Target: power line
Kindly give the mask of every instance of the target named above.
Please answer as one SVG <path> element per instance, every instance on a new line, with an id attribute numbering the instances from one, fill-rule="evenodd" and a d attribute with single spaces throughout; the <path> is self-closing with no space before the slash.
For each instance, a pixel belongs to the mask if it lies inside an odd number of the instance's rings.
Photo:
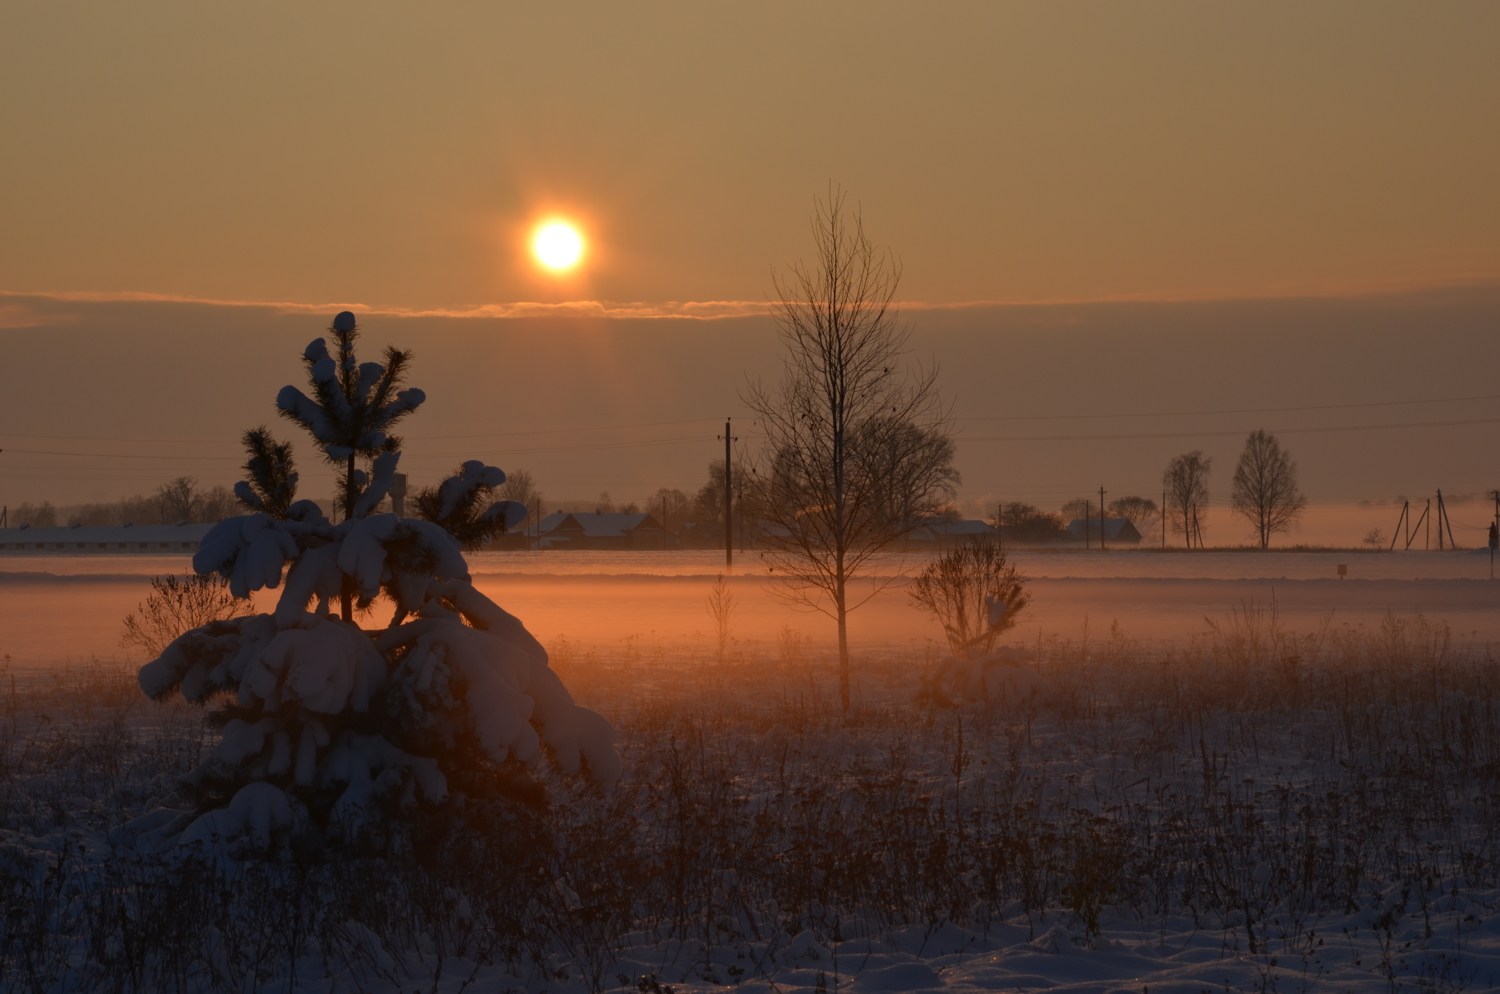
<path id="1" fill-rule="evenodd" d="M 1296 411 L 1333 410 L 1374 407 L 1450 403 L 1500 399 L 1500 395 L 1477 395 L 1463 397 L 1325 405 L 1285 407 L 1162 412 L 1145 412 L 1102 414 L 1034 415 L 965 417 L 954 420 L 963 421 L 1071 420 L 1132 417 L 1165 417 L 1257 413 L 1280 413 Z"/>
<path id="2" fill-rule="evenodd" d="M 1012 442 L 1118 440 L 1176 438 L 1231 437 L 1246 434 L 1243 430 L 1226 431 L 1188 431 L 1141 433 L 1118 433 L 1075 435 L 992 436 L 955 436 L 955 441 L 1001 441 Z M 1500 423 L 1500 418 L 1379 424 L 1273 429 L 1273 434 L 1292 434 L 1460 426 L 1492 424 Z"/>
<path id="3" fill-rule="evenodd" d="M 519 431 L 437 436 L 401 435 L 404 440 L 416 441 L 503 437 L 613 430 L 623 430 L 650 427 L 718 422 L 716 418 L 706 418 L 644 423 L 603 425 Z M 0 437 L 31 438 L 53 440 L 183 443 L 194 444 L 239 444 L 240 439 L 193 439 L 185 438 L 52 435 L 0 432 Z"/>
<path id="4" fill-rule="evenodd" d="M 104 453 L 74 452 L 55 450 L 39 450 L 7 448 L 7 452 L 30 454 L 74 456 L 92 458 L 169 460 L 186 461 L 218 461 L 239 462 L 243 457 L 192 455 L 175 454 L 170 455 Z"/>

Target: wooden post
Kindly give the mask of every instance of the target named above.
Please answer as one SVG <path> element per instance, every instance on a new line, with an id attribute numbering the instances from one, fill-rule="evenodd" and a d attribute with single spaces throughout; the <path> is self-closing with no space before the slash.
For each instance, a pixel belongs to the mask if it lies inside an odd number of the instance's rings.
<path id="1" fill-rule="evenodd" d="M 1104 504 L 1105 488 L 1101 486 L 1099 492 L 1101 497 L 1100 512 L 1101 531 L 1100 542 L 1100 547 L 1101 551 L 1105 551 L 1105 509 Z"/>

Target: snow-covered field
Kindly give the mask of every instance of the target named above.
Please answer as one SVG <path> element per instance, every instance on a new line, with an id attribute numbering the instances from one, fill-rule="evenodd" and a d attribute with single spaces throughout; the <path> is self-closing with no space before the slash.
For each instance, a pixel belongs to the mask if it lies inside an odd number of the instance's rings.
<path id="1" fill-rule="evenodd" d="M 625 776 L 608 793 L 541 771 L 541 786 L 455 813 L 460 831 L 420 833 L 409 854 L 334 861 L 314 852 L 228 869 L 139 851 L 115 831 L 123 822 L 171 802 L 175 781 L 213 741 L 194 706 L 147 702 L 117 644 L 120 617 L 147 594 L 144 578 L 182 563 L 44 559 L 0 564 L 0 805 L 0 990 L 695 990 L 724 985 L 769 991 L 1022 990 L 1137 991 L 1489 989 L 1500 973 L 1500 671 L 1488 644 L 1500 636 L 1486 556 L 1346 556 L 1353 579 L 1339 582 L 1315 554 L 1133 555 L 1035 557 L 1022 564 L 1037 579 L 1035 615 L 1013 638 L 1026 652 L 967 696 L 936 681 L 935 633 L 893 588 L 853 617 L 858 667 L 852 715 L 840 714 L 823 622 L 785 611 L 754 576 L 737 578 L 736 640 L 722 663 L 710 648 L 702 600 L 713 563 L 616 558 L 538 570 L 520 553 L 475 556 L 479 585 L 542 636 L 566 685 L 621 728 Z"/>

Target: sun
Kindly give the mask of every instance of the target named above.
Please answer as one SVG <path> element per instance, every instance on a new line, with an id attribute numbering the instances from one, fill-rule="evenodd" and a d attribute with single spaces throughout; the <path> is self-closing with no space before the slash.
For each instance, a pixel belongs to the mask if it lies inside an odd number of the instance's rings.
<path id="1" fill-rule="evenodd" d="M 554 270 L 563 270 L 572 267 L 581 257 L 583 249 L 583 240 L 575 229 L 566 223 L 554 222 L 544 225 L 537 233 L 533 242 L 533 250 L 540 262 L 545 266 Z"/>

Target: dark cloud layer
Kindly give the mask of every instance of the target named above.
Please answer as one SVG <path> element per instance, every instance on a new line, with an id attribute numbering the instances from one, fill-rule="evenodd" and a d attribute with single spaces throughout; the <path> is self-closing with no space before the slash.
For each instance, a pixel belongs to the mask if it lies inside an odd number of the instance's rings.
<path id="1" fill-rule="evenodd" d="M 960 424 L 959 454 L 966 500 L 1019 497 L 1052 504 L 1103 484 L 1115 492 L 1150 492 L 1171 454 L 1198 447 L 1217 458 L 1223 490 L 1243 432 L 1259 427 L 1285 431 L 1311 497 L 1329 500 L 1482 489 L 1500 482 L 1495 456 L 1500 424 L 1450 424 L 1500 418 L 1498 400 L 1452 400 L 1499 395 L 1500 285 L 1481 285 L 1363 297 L 908 309 L 914 361 L 937 362 Z M 367 348 L 395 342 L 418 353 L 412 381 L 428 391 L 431 401 L 407 427 L 406 469 L 429 479 L 466 456 L 532 469 L 552 497 L 589 498 L 601 491 L 637 499 L 663 485 L 693 488 L 720 449 L 715 437 L 730 414 L 748 446 L 756 436 L 738 397 L 748 377 L 777 375 L 776 327 L 765 315 L 722 319 L 463 318 L 374 314 L 364 319 Z M 211 482 L 237 477 L 239 431 L 252 424 L 275 421 L 274 393 L 301 376 L 297 356 L 332 316 L 263 306 L 8 295 L 0 302 L 4 389 L 0 391 L 0 502 L 75 500 L 129 494 L 184 471 Z M 322 468 L 307 466 L 310 489 L 326 487 Z M 1368 425 L 1430 425 L 1372 430 L 1306 431 Z"/>

